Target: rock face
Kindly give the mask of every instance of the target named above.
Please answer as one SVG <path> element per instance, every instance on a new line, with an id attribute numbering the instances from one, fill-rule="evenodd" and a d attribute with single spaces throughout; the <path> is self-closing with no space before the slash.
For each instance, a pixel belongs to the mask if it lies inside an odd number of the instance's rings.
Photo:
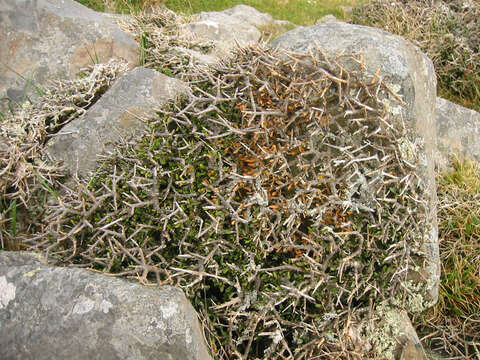
<path id="1" fill-rule="evenodd" d="M 6 107 L 9 101 L 22 102 L 27 97 L 35 97 L 44 83 L 53 78 L 71 78 L 82 68 L 93 63 L 103 63 L 113 58 L 126 60 L 132 68 L 138 63 L 139 47 L 137 43 L 117 26 L 113 16 L 95 12 L 72 0 L 0 0 L 0 99 L 2 99 L 0 110 Z"/>
<path id="2" fill-rule="evenodd" d="M 149 287 L 93 273 L 82 269 L 49 267 L 42 264 L 41 258 L 32 255 L 7 252 L 0 252 L 0 348 L 0 359 L 141 359 L 210 360 L 196 314 L 181 290 L 171 287 Z"/>
<path id="3" fill-rule="evenodd" d="M 214 54 L 222 56 L 226 54 L 238 45 L 243 47 L 257 43 L 261 38 L 261 31 L 267 27 L 274 27 L 279 29 L 287 27 L 291 24 L 281 21 L 274 20 L 271 15 L 260 12 L 254 8 L 246 5 L 238 5 L 234 7 L 223 11 L 202 12 L 194 16 L 192 22 L 186 24 L 186 30 L 190 32 L 192 36 L 204 41 L 207 40 L 212 42 L 215 47 Z"/>
<path id="4" fill-rule="evenodd" d="M 378 29 L 339 22 L 330 22 L 303 28 L 297 28 L 282 35 L 273 40 L 271 45 L 293 51 L 303 53 L 320 48 L 323 52 L 332 57 L 336 57 L 342 54 L 362 54 L 366 70 L 372 74 L 378 73 L 398 96 L 405 102 L 405 106 L 387 107 L 397 121 L 401 121 L 413 131 L 412 138 L 399 139 L 402 143 L 405 150 L 403 155 L 405 159 L 417 164 L 418 176 L 422 180 L 424 196 L 428 202 L 426 225 L 427 229 L 422 239 L 425 263 L 417 273 L 412 273 L 413 281 L 420 284 L 424 304 L 433 305 L 437 300 L 440 271 L 436 213 L 436 188 L 434 170 L 434 150 L 436 146 L 435 108 L 436 90 L 436 78 L 432 62 L 417 48 L 402 38 Z"/>
<path id="5" fill-rule="evenodd" d="M 437 97 L 436 102 L 437 141 L 438 150 L 436 154 L 436 163 L 439 170 L 443 170 L 448 166 L 449 160 L 449 156 L 455 155 L 460 159 L 466 159 L 473 160 L 480 163 L 480 113 L 463 107 L 444 99 Z"/>
<path id="6" fill-rule="evenodd" d="M 122 75 L 97 103 L 90 108 L 85 115 L 76 119 L 65 126 L 48 144 L 46 152 L 53 159 L 62 161 L 71 174 L 77 174 L 81 176 L 86 176 L 95 169 L 98 155 L 111 148 L 111 144 L 123 137 L 128 137 L 143 129 L 142 120 L 154 115 L 154 109 L 181 94 L 187 92 L 187 87 L 183 82 L 166 76 L 154 70 L 138 67 L 133 70 Z"/>

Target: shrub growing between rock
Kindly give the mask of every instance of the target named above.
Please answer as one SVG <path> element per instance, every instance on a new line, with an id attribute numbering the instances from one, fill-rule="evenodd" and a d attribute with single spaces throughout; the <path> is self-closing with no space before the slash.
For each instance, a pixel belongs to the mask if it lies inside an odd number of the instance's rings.
<path id="1" fill-rule="evenodd" d="M 112 61 L 106 64 L 100 64 L 83 69 L 76 80 L 58 80 L 43 89 L 41 99 L 33 103 L 28 102 L 23 104 L 21 108 L 6 114 L 1 118 L 0 137 L 0 245 L 2 249 L 18 249 L 16 234 L 27 229 L 19 229 L 20 222 L 16 219 L 28 209 L 29 217 L 37 212 L 43 212 L 43 204 L 45 197 L 50 195 L 57 196 L 53 188 L 55 181 L 64 176 L 59 167 L 41 160 L 41 155 L 46 143 L 51 135 L 58 131 L 62 126 L 84 113 L 110 86 L 119 74 L 127 70 L 126 63 Z"/>
<path id="2" fill-rule="evenodd" d="M 314 356 L 356 358 L 374 354 L 367 334 L 373 329 L 366 322 L 378 304 L 388 302 L 405 307 L 420 306 L 406 275 L 423 259 L 420 249 L 426 225 L 424 190 L 408 154 L 409 127 L 391 119 L 387 106 L 402 106 L 401 98 L 375 76 L 366 74 L 357 58 L 358 68 L 347 71 L 342 65 L 343 56 L 336 59 L 253 48 L 240 52 L 213 70 L 198 71 L 192 84 L 193 96 L 158 112 L 158 118 L 151 120 L 148 133 L 140 140 L 124 142 L 108 157 L 88 183 L 64 189 L 60 201 L 47 209 L 47 214 L 31 226 L 37 233 L 24 238 L 23 244 L 31 250 L 41 250 L 60 262 L 91 267 L 106 272 L 137 277 L 143 282 L 178 285 L 184 290 L 205 323 L 211 348 L 217 358 L 290 358 L 309 359 Z M 372 345 L 390 354 L 396 344 L 379 344 L 376 337 Z"/>

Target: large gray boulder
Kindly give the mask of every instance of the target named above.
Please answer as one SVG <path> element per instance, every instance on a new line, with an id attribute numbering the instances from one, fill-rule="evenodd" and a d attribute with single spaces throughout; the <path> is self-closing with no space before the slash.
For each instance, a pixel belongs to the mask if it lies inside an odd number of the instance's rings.
<path id="1" fill-rule="evenodd" d="M 160 359 L 183 360 L 210 360 L 196 313 L 180 289 L 169 287 L 150 287 L 94 273 L 83 269 L 51 267 L 44 265 L 40 257 L 30 254 L 0 251 L 0 358 L 4 360 L 23 359 L 47 360 L 54 359 Z"/>
<path id="2" fill-rule="evenodd" d="M 144 121 L 155 115 L 155 109 L 180 95 L 188 92 L 187 86 L 182 82 L 164 75 L 152 69 L 138 67 L 121 76 L 105 94 L 82 116 L 72 121 L 60 130 L 46 146 L 46 154 L 54 160 L 63 162 L 70 174 L 77 174 L 82 178 L 95 170 L 98 155 L 112 148 L 113 144 L 123 138 L 139 134 L 144 128 Z"/>
<path id="3" fill-rule="evenodd" d="M 444 99 L 437 97 L 436 102 L 437 140 L 436 164 L 439 171 L 445 170 L 449 166 L 451 156 L 455 156 L 462 160 L 473 160 L 480 164 L 480 113 L 475 111 L 461 106 Z"/>
<path id="4" fill-rule="evenodd" d="M 202 12 L 194 16 L 194 20 L 186 25 L 186 29 L 190 31 L 192 36 L 199 39 L 211 41 L 215 47 L 215 51 L 220 54 L 225 54 L 238 45 L 242 47 L 254 44 L 260 40 L 261 36 L 261 32 L 253 25 L 241 19 L 222 12 Z"/>
<path id="5" fill-rule="evenodd" d="M 222 11 L 202 12 L 193 16 L 190 23 L 185 24 L 185 31 L 192 37 L 201 41 L 210 41 L 214 47 L 211 53 L 214 56 L 223 56 L 228 54 L 237 47 L 244 47 L 258 43 L 261 39 L 262 35 L 262 31 L 268 28 L 280 32 L 291 25 L 289 22 L 274 20 L 270 14 L 263 13 L 250 6 L 244 5 L 238 5 Z"/>
<path id="6" fill-rule="evenodd" d="M 434 151 L 436 147 L 435 105 L 436 93 L 436 78 L 432 62 L 416 47 L 404 39 L 379 29 L 339 22 L 329 22 L 307 27 L 296 28 L 278 37 L 271 42 L 272 46 L 300 53 L 322 50 L 327 56 L 335 58 L 343 54 L 358 54 L 362 56 L 367 72 L 381 76 L 396 95 L 406 104 L 402 106 L 391 106 L 385 103 L 393 118 L 409 127 L 411 133 L 408 138 L 398 139 L 402 149 L 402 157 L 409 162 L 417 165 L 417 172 L 422 184 L 422 195 L 428 203 L 424 234 L 419 234 L 424 262 L 416 271 L 411 271 L 410 277 L 419 296 L 411 310 L 419 311 L 437 302 L 440 273 L 438 234 L 436 212 L 436 188 L 434 168 Z M 348 68 L 348 59 L 344 65 Z"/>
<path id="7" fill-rule="evenodd" d="M 0 111 L 6 107 L 9 101 L 22 102 L 28 97 L 35 97 L 47 81 L 56 78 L 71 78 L 87 65 L 106 62 L 110 59 L 122 59 L 132 67 L 138 64 L 139 54 L 139 45 L 117 26 L 114 16 L 96 12 L 72 0 L 0 0 L 0 100 L 1 98 Z"/>

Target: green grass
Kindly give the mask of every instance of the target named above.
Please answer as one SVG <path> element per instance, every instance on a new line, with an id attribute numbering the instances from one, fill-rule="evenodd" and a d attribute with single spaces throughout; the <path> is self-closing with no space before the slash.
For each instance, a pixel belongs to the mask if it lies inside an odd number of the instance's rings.
<path id="1" fill-rule="evenodd" d="M 295 24 L 302 25 L 313 25 L 318 19 L 327 14 L 332 14 L 342 19 L 346 16 L 340 6 L 351 6 L 359 4 L 362 1 L 354 0 L 326 0 L 322 1 L 318 0 L 224 0 L 165 0 L 165 5 L 172 10 L 189 14 L 197 13 L 203 11 L 210 11 L 221 10 L 229 8 L 239 4 L 243 4 L 253 6 L 259 11 L 271 14 L 274 18 L 278 19 L 287 20 Z"/>
<path id="2" fill-rule="evenodd" d="M 465 316 L 472 314 L 480 314 L 480 209 L 479 205 L 480 197 L 480 168 L 470 163 L 455 162 L 453 170 L 442 177 L 439 182 L 438 191 L 442 202 L 439 208 L 440 229 L 443 271 L 441 289 L 442 297 L 440 304 L 448 311 Z"/>
<path id="3" fill-rule="evenodd" d="M 332 14 L 339 18 L 344 19 L 349 16 L 343 12 L 341 6 L 355 6 L 365 2 L 365 0 L 155 0 L 79 0 L 80 3 L 97 11 L 111 11 L 123 13 L 136 12 L 149 6 L 164 5 L 173 11 L 189 15 L 203 11 L 212 11 L 223 10 L 239 4 L 244 4 L 252 6 L 262 12 L 270 13 L 275 19 L 287 20 L 298 25 L 313 25 L 318 19 L 327 14 Z"/>

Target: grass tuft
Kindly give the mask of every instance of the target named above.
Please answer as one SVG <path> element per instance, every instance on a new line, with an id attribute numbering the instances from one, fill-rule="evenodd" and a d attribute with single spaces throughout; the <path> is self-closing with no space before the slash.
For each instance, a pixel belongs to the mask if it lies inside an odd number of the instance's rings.
<path id="1" fill-rule="evenodd" d="M 439 300 L 435 307 L 416 319 L 416 325 L 420 333 L 425 336 L 429 347 L 448 356 L 465 359 L 478 359 L 480 347 L 480 194 L 480 168 L 476 163 L 456 161 L 452 170 L 438 177 L 438 191 L 439 205 L 438 209 L 440 249 L 442 268 L 440 293 Z"/>

